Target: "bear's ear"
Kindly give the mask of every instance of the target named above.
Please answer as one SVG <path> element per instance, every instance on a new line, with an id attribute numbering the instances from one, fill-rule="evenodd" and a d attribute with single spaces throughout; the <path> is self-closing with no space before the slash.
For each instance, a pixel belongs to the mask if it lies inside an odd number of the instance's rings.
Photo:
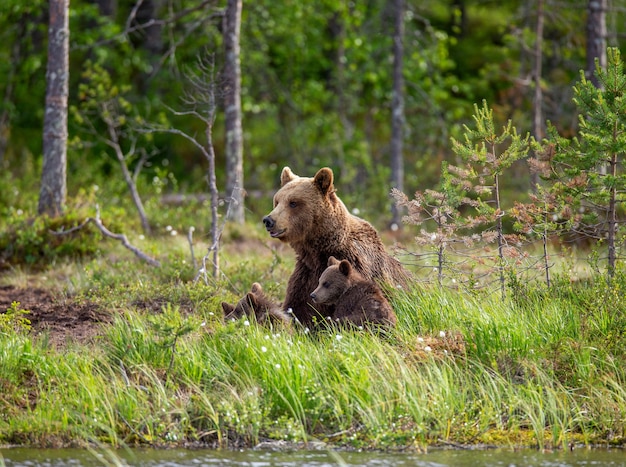
<path id="1" fill-rule="evenodd" d="M 252 294 L 259 294 L 263 292 L 262 287 L 258 282 L 256 282 L 252 284 L 251 291 Z"/>
<path id="2" fill-rule="evenodd" d="M 316 174 L 314 178 L 314 182 L 316 186 L 320 191 L 322 195 L 326 195 L 333 190 L 333 173 L 331 169 L 326 167 L 319 170 Z"/>
<path id="3" fill-rule="evenodd" d="M 248 303 L 251 307 L 255 308 L 257 304 L 257 297 L 251 292 L 250 292 L 246 294 L 246 303 Z"/>
<path id="4" fill-rule="evenodd" d="M 330 256 L 328 259 L 327 265 L 328 267 L 333 266 L 340 263 L 334 256 Z"/>
<path id="5" fill-rule="evenodd" d="M 285 166 L 282 171 L 281 176 L 281 187 L 288 183 L 289 182 L 294 180 L 299 177 L 293 173 L 289 167 Z"/>
<path id="6" fill-rule="evenodd" d="M 224 312 L 224 315 L 227 315 L 231 313 L 235 310 L 235 306 L 232 305 L 226 302 L 222 302 L 221 305 Z"/>
<path id="7" fill-rule="evenodd" d="M 352 267 L 350 263 L 346 260 L 342 260 L 339 264 L 339 271 L 346 276 L 349 276 L 352 269 Z"/>

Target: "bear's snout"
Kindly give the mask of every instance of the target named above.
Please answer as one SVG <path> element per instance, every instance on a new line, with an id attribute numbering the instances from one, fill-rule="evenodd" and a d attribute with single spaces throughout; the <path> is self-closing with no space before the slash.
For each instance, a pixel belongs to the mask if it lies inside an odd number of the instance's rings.
<path id="1" fill-rule="evenodd" d="M 317 294 L 316 296 L 315 292 L 313 292 L 310 294 L 310 298 L 315 302 L 316 300 Z"/>
<path id="2" fill-rule="evenodd" d="M 265 216 L 262 220 L 267 230 L 268 230 L 272 229 L 275 225 L 275 221 L 268 215 L 269 216 Z"/>

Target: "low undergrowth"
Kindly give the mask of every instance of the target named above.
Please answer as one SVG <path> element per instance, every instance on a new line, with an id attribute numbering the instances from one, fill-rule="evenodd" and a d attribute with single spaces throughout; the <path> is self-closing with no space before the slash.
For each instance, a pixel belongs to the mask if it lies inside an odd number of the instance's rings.
<path id="1" fill-rule="evenodd" d="M 287 277 L 292 264 L 278 260 L 275 250 L 244 261 L 237 255 L 225 255 L 222 277 L 209 283 L 193 282 L 183 241 L 169 248 L 170 263 L 178 265 L 175 275 L 124 260 L 115 265 L 101 259 L 83 262 L 65 271 L 67 288 L 116 312 L 111 323 L 103 325 L 101 337 L 88 346 L 74 343 L 63 349 L 50 348 L 44 339 L 35 339 L 27 327 L 0 328 L 0 443 L 46 445 L 105 443 L 115 446 L 197 443 L 226 447 L 252 446 L 265 440 L 324 441 L 339 447 L 370 449 L 422 448 L 441 443 L 515 445 L 557 448 L 579 443 L 625 444 L 626 438 L 626 305 L 619 292 L 626 284 L 624 277 L 617 276 L 609 287 L 603 277 L 579 283 L 560 279 L 550 288 L 529 282 L 503 300 L 499 294 L 480 292 L 470 293 L 430 286 L 395 292 L 393 304 L 399 318 L 397 329 L 383 334 L 327 329 L 313 333 L 302 330 L 269 329 L 246 321 L 222 324 L 220 300 L 232 301 L 259 279 L 276 298 L 283 295 L 281 278 Z M 109 254 L 123 256 L 124 252 L 113 249 Z"/>

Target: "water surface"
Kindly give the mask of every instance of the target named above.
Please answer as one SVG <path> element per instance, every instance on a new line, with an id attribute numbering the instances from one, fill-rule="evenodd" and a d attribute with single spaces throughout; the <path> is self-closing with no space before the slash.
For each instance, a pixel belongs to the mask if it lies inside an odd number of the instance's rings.
<path id="1" fill-rule="evenodd" d="M 385 466 L 446 467 L 477 467 L 481 466 L 526 467 L 622 466 L 626 467 L 626 451 L 618 449 L 579 449 L 546 453 L 533 450 L 512 451 L 503 449 L 491 450 L 432 450 L 426 453 L 331 452 L 327 451 L 270 451 L 248 450 L 237 451 L 219 450 L 127 450 L 111 451 L 105 450 L 93 451 L 73 449 L 16 449 L 0 449 L 0 466 L 13 467 L 80 467 L 105 466 L 179 467 L 225 466 L 246 467 L 325 467 L 362 466 L 381 467 Z"/>

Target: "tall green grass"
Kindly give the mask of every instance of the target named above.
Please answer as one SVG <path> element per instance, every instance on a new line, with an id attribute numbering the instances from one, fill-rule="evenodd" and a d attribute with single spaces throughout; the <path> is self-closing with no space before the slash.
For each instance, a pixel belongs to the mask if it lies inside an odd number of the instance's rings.
<path id="1" fill-rule="evenodd" d="M 45 339 L 33 340 L 26 330 L 0 333 L 0 443 L 51 445 L 71 444 L 154 445 L 199 442 L 228 447 L 251 446 L 266 440 L 305 442 L 320 440 L 344 447 L 371 448 L 423 447 L 440 443 L 477 443 L 547 447 L 566 446 L 571 443 L 624 443 L 626 439 L 626 303 L 621 292 L 626 281 L 619 274 L 612 285 L 603 280 L 580 283 L 557 279 L 552 290 L 529 282 L 504 301 L 499 294 L 461 292 L 432 286 L 395 292 L 392 302 L 398 316 L 398 328 L 383 334 L 327 328 L 311 334 L 301 330 L 269 329 L 244 320 L 222 324 L 220 301 L 237 299 L 255 280 L 262 280 L 271 296 L 280 297 L 292 264 L 277 261 L 275 251 L 257 260 L 225 257 L 222 278 L 205 283 L 188 281 L 189 271 L 174 276 L 126 261 L 121 268 L 111 269 L 101 258 L 81 262 L 67 283 L 86 298 L 98 301 L 104 309 L 115 310 L 112 322 L 103 327 L 102 337 L 90 346 L 74 344 L 59 350 L 50 348 Z M 186 254 L 183 242 L 174 241 L 171 254 L 182 271 Z M 124 250 L 114 249 L 112 254 L 125 255 Z"/>

